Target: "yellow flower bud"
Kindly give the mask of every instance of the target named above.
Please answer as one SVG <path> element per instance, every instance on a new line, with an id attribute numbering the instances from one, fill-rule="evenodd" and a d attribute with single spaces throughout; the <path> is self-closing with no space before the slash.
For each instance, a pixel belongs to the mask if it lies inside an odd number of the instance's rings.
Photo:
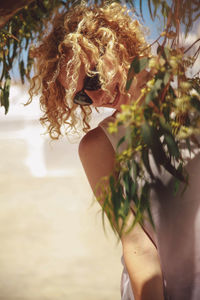
<path id="1" fill-rule="evenodd" d="M 188 90 L 191 86 L 192 85 L 188 82 L 185 81 L 181 82 L 180 83 L 180 87 L 185 90 Z"/>
<path id="2" fill-rule="evenodd" d="M 177 69 L 178 66 L 177 59 L 175 56 L 171 56 L 170 60 L 169 61 L 170 66 L 174 69 Z"/>
<path id="3" fill-rule="evenodd" d="M 162 57 L 160 57 L 159 60 L 159 64 L 160 66 L 164 66 L 164 65 L 166 62 L 164 58 Z"/>
<path id="4" fill-rule="evenodd" d="M 157 66 L 157 61 L 154 57 L 150 59 L 149 64 L 149 68 L 152 68 Z"/>
<path id="5" fill-rule="evenodd" d="M 147 82 L 147 86 L 148 88 L 152 88 L 153 87 L 155 83 L 155 79 L 154 78 L 152 79 L 151 80 Z"/>

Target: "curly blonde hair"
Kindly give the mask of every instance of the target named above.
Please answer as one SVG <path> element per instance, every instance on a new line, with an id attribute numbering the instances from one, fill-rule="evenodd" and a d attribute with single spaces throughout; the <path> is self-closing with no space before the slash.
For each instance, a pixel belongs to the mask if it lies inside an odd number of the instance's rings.
<path id="1" fill-rule="evenodd" d="M 94 73 L 91 64 L 91 60 L 95 63 L 97 71 L 99 75 L 103 90 L 108 92 L 105 85 L 112 81 L 117 71 L 117 66 L 121 65 L 123 72 L 123 79 L 120 84 L 119 89 L 121 93 L 125 93 L 125 89 L 127 74 L 131 61 L 135 56 L 148 55 L 149 52 L 142 28 L 138 21 L 131 18 L 126 7 L 114 2 L 101 6 L 88 6 L 84 3 L 65 11 L 55 13 L 47 25 L 48 29 L 41 38 L 39 46 L 32 49 L 31 56 L 36 59 L 36 74 L 33 78 L 29 92 L 31 101 L 34 94 L 41 93 L 40 100 L 41 108 L 45 114 L 40 120 L 42 124 L 46 126 L 51 138 L 58 139 L 61 134 L 61 127 L 64 126 L 66 133 L 74 129 L 77 133 L 78 127 L 86 133 L 90 128 L 89 122 L 92 110 L 90 106 L 80 106 L 72 102 L 76 88 L 82 62 L 85 68 L 85 72 L 89 77 Z M 61 67 L 64 61 L 67 61 L 66 68 L 66 74 L 69 84 L 69 88 L 65 89 L 59 79 L 59 75 Z M 110 72 L 104 72 L 105 63 L 103 59 L 104 54 L 112 60 L 113 70 Z"/>

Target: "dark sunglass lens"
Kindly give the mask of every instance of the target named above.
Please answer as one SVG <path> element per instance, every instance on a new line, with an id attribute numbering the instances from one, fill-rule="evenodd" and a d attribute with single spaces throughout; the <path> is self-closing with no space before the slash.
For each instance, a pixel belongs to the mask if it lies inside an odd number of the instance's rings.
<path id="1" fill-rule="evenodd" d="M 78 92 L 75 96 L 73 100 L 74 103 L 84 106 L 89 105 L 91 105 L 93 102 L 89 96 L 83 91 L 79 91 L 81 92 Z"/>
<path id="2" fill-rule="evenodd" d="M 84 89 L 89 90 L 96 90 L 101 89 L 101 84 L 99 79 L 99 75 L 97 74 L 92 77 L 88 76 L 87 75 L 84 81 Z"/>

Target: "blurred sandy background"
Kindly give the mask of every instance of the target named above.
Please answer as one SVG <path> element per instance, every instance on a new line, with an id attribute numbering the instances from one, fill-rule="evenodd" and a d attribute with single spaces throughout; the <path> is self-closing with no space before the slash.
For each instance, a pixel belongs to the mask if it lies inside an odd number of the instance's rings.
<path id="1" fill-rule="evenodd" d="M 41 135 L 44 131 L 38 120 L 39 112 L 37 99 L 26 108 L 21 104 L 27 100 L 26 88 L 19 85 L 13 85 L 11 92 L 11 105 L 8 115 L 5 117 L 3 108 L 0 109 L 0 151 L 1 161 L 0 168 L 1 172 L 0 181 L 0 300 L 120 300 L 120 279 L 122 268 L 120 260 L 121 254 L 121 246 L 107 224 L 107 237 L 104 232 L 102 226 L 100 207 L 97 203 L 92 204 L 92 194 L 77 154 L 78 144 L 70 144 L 66 138 L 52 143 L 47 135 Z M 96 116 L 93 126 L 106 117 L 112 111 L 104 111 L 100 116 Z"/>

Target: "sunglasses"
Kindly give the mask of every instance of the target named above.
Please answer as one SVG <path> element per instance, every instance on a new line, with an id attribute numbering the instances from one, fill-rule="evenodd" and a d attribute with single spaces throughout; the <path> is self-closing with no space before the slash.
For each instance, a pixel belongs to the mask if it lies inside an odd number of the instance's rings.
<path id="1" fill-rule="evenodd" d="M 83 91 L 86 90 L 93 91 L 101 89 L 101 84 L 99 79 L 99 75 L 97 74 L 96 73 L 93 77 L 87 76 L 85 77 L 83 87 L 81 91 L 77 93 L 76 94 L 73 100 L 74 103 L 83 106 L 90 105 L 93 103 L 92 99 Z"/>

